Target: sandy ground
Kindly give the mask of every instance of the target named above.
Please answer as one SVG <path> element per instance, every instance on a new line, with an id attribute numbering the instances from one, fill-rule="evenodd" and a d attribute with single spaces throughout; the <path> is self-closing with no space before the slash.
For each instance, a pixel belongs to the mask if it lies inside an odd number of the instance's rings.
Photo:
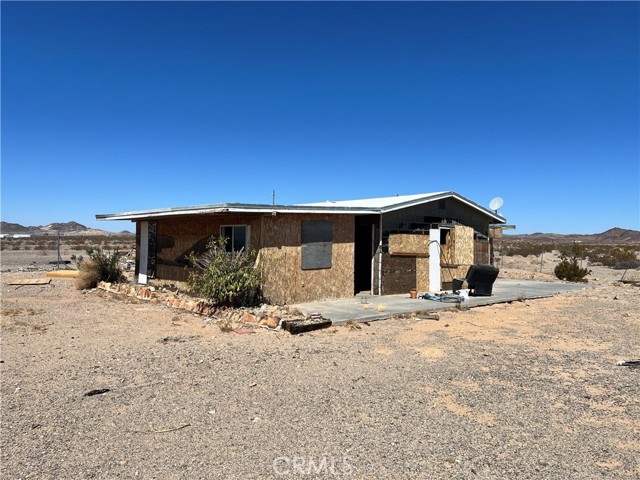
<path id="1" fill-rule="evenodd" d="M 355 328 L 339 327 L 298 336 L 264 331 L 243 335 L 222 332 L 216 325 L 205 325 L 201 317 L 134 300 L 119 301 L 105 293 L 75 291 L 70 280 L 56 279 L 46 286 L 9 286 L 10 279 L 43 278 L 44 272 L 6 273 L 2 274 L 1 388 L 1 477 L 8 479 L 114 478 L 201 479 L 224 478 L 324 478 L 533 479 L 640 478 L 640 369 L 615 366 L 618 360 L 640 358 L 640 287 L 613 282 L 623 272 L 611 271 L 596 288 L 537 300 L 443 313 L 439 320 L 390 319 Z M 532 274 L 521 266 L 503 274 Z M 95 389 L 110 389 L 104 394 L 85 396 Z"/>

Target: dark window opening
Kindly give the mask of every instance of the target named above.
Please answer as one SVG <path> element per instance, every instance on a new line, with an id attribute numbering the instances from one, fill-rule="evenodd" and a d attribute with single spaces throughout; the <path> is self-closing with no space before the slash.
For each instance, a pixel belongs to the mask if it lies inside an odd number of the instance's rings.
<path id="1" fill-rule="evenodd" d="M 220 230 L 220 235 L 227 240 L 226 243 L 226 252 L 237 252 L 242 250 L 247 251 L 248 249 L 248 227 L 245 225 L 234 225 L 230 226 L 222 226 Z"/>
<path id="2" fill-rule="evenodd" d="M 440 245 L 446 245 L 447 243 L 447 237 L 450 231 L 449 229 L 440 229 Z"/>
<path id="3" fill-rule="evenodd" d="M 446 200 L 444 199 L 440 199 L 438 202 L 438 207 L 441 211 L 442 210 L 446 209 Z"/>

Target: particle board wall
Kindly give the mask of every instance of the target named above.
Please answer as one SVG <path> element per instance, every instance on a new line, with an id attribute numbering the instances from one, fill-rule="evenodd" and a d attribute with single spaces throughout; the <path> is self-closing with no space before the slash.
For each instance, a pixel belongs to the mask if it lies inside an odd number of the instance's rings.
<path id="1" fill-rule="evenodd" d="M 428 256 L 429 252 L 429 235 L 421 234 L 390 234 L 388 241 L 388 250 L 391 255 L 404 255 L 420 257 Z"/>
<path id="2" fill-rule="evenodd" d="M 469 268 L 474 262 L 474 230 L 470 227 L 458 225 L 452 228 L 447 235 L 446 244 L 441 246 L 441 280 L 443 284 L 451 282 L 455 278 L 464 278 Z"/>
<path id="3" fill-rule="evenodd" d="M 353 215 L 293 214 L 281 214 L 262 218 L 262 247 L 259 253 L 258 263 L 262 272 L 264 283 L 263 293 L 270 302 L 280 304 L 287 304 L 326 299 L 350 297 L 354 292 L 354 256 L 355 224 Z M 331 268 L 308 270 L 302 270 L 301 224 L 303 220 L 331 221 L 333 225 L 333 239 Z"/>
<path id="4" fill-rule="evenodd" d="M 416 289 L 420 292 L 424 292 L 429 291 L 429 257 L 417 257 L 416 260 Z"/>
<path id="5" fill-rule="evenodd" d="M 248 225 L 250 228 L 249 249 L 258 249 L 260 244 L 260 217 L 256 215 L 210 215 L 206 216 L 183 217 L 172 219 L 161 219 L 157 221 L 157 232 L 158 244 L 156 274 L 156 278 L 181 281 L 186 279 L 187 274 L 181 261 L 183 256 L 199 242 L 206 242 L 209 237 L 219 235 L 221 225 Z"/>
<path id="6" fill-rule="evenodd" d="M 395 256 L 387 253 L 383 253 L 382 258 L 382 290 L 384 295 L 407 293 L 413 288 L 417 288 L 416 267 L 416 256 Z"/>
<path id="7" fill-rule="evenodd" d="M 441 246 L 442 252 L 441 259 L 441 263 L 445 264 L 462 265 L 469 265 L 473 263 L 474 253 L 474 232 L 472 228 L 465 226 L 459 225 L 450 229 L 446 239 L 446 244 Z"/>

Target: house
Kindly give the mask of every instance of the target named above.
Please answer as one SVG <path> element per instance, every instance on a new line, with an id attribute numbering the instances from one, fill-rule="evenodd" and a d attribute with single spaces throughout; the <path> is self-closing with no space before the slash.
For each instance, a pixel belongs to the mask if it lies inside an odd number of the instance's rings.
<path id="1" fill-rule="evenodd" d="M 203 251 L 210 237 L 218 234 L 227 238 L 229 250 L 254 249 L 258 252 L 257 262 L 264 278 L 263 293 L 271 303 L 286 304 L 326 299 L 343 298 L 365 291 L 375 295 L 404 293 L 413 288 L 423 291 L 437 291 L 449 287 L 453 277 L 464 276 L 470 264 L 490 262 L 490 232 L 492 225 L 505 224 L 502 216 L 477 204 L 457 193 L 441 192 L 346 201 L 333 201 L 298 205 L 222 204 L 161 209 L 96 215 L 97 220 L 130 220 L 136 223 L 136 274 L 140 283 L 146 283 L 152 278 L 168 281 L 184 281 L 188 278 L 187 259 L 190 253 Z"/>

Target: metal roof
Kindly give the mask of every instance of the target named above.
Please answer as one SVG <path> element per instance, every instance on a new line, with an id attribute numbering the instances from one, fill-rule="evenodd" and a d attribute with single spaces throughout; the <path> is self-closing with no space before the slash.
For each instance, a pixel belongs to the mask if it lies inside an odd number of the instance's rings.
<path id="1" fill-rule="evenodd" d="M 341 201 L 331 201 L 316 203 L 292 205 L 278 205 L 229 203 L 155 209 L 96 215 L 96 220 L 131 220 L 190 215 L 222 214 L 231 213 L 257 213 L 268 214 L 291 213 L 349 214 L 354 215 L 379 214 L 451 197 L 456 199 L 478 210 L 498 223 L 505 223 L 506 221 L 503 217 L 477 204 L 454 192 L 436 192 L 423 194 Z"/>
<path id="2" fill-rule="evenodd" d="M 422 200 L 431 197 L 448 193 L 451 192 L 437 192 L 433 193 L 428 193 L 412 195 L 399 195 L 388 197 L 373 198 L 356 200 L 336 201 L 331 201 L 311 203 L 302 205 L 309 206 L 337 206 L 382 209 L 388 208 L 403 203 Z"/>

